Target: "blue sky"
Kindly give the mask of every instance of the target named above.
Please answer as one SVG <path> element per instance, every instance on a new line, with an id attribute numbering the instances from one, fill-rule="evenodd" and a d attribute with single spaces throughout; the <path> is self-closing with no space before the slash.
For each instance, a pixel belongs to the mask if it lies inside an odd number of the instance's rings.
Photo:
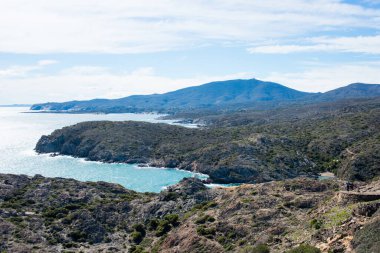
<path id="1" fill-rule="evenodd" d="M 277 82 L 296 89 L 315 92 L 329 90 L 355 82 L 380 83 L 380 0 L 345 1 L 333 0 L 235 0 L 181 0 L 138 0 L 81 1 L 71 0 L 59 1 L 37 0 L 2 0 L 0 11 L 0 104 L 89 99 L 97 97 L 116 98 L 136 94 L 160 93 L 192 85 L 197 85 L 211 81 L 241 78 L 255 78 Z"/>

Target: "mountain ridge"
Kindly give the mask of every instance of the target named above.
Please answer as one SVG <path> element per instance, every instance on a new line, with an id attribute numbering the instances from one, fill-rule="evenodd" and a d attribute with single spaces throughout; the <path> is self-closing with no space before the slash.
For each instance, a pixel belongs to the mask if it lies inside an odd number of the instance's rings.
<path id="1" fill-rule="evenodd" d="M 107 113 L 114 112 L 150 112 L 154 111 L 167 113 L 186 110 L 199 109 L 221 108 L 236 109 L 251 107 L 258 109 L 273 108 L 283 104 L 306 102 L 331 101 L 350 98 L 364 98 L 380 96 L 380 84 L 373 84 L 355 83 L 329 91 L 322 93 L 316 93 L 304 92 L 293 89 L 277 83 L 258 80 L 256 79 L 235 79 L 237 80 L 218 81 L 212 82 L 197 86 L 193 86 L 161 94 L 143 95 L 134 95 L 117 99 L 96 99 L 81 101 L 71 101 L 59 103 L 53 102 L 32 105 L 30 110 L 39 111 L 44 110 L 62 112 L 103 112 Z"/>

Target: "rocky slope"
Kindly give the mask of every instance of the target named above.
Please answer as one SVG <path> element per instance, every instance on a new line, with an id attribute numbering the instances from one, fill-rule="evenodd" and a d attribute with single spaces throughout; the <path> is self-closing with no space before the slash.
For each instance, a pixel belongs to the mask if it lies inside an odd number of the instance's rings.
<path id="1" fill-rule="evenodd" d="M 267 112 L 250 111 L 225 115 L 206 116 L 205 120 L 213 123 L 208 128 L 192 129 L 176 126 L 138 122 L 86 122 L 54 131 L 51 135 L 42 137 L 36 145 L 36 151 L 40 153 L 55 153 L 85 158 L 92 160 L 107 162 L 148 163 L 153 166 L 177 167 L 182 169 L 201 172 L 209 175 L 211 180 L 220 183 L 235 183 L 248 182 L 253 183 L 292 178 L 302 175 L 314 176 L 323 171 L 334 171 L 340 178 L 366 181 L 380 175 L 380 99 L 359 101 L 349 101 L 345 103 L 319 104 L 303 108 L 293 107 Z"/>
<path id="2" fill-rule="evenodd" d="M 367 201 L 338 191 L 341 186 L 339 182 L 302 179 L 243 186 L 224 189 L 207 189 L 198 179 L 185 179 L 178 184 L 159 194 L 146 194 L 133 192 L 118 185 L 101 182 L 79 182 L 72 179 L 33 177 L 0 174 L 0 252 L 270 252 L 284 252 L 301 245 L 319 253 L 315 246 L 324 252 L 377 252 L 380 245 L 379 229 L 380 213 L 380 200 Z M 375 191 L 380 189 L 380 181 L 374 181 L 371 185 L 362 186 L 361 192 Z"/>

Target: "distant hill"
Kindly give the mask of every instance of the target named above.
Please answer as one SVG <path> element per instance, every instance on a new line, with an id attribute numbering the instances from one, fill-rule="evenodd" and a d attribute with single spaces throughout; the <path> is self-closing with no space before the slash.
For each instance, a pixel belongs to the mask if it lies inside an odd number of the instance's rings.
<path id="1" fill-rule="evenodd" d="M 345 98 L 354 98 L 373 97 L 380 96 L 380 85 L 354 84 L 324 93 L 310 93 L 298 91 L 287 87 L 277 83 L 261 81 L 256 79 L 251 79 L 247 80 L 239 80 L 219 81 L 186 88 L 162 94 L 144 95 L 136 95 L 118 99 L 97 99 L 85 101 L 73 101 L 61 103 L 50 103 L 36 104 L 31 107 L 31 110 L 42 110 L 72 112 L 145 112 L 149 111 L 166 112 L 172 112 L 196 109 L 223 108 L 244 108 L 248 107 L 261 108 L 272 108 L 283 104 L 303 102 L 333 101 Z"/>
<path id="2" fill-rule="evenodd" d="M 324 100 L 330 100 L 330 101 L 342 99 L 361 98 L 368 98 L 380 96 L 380 85 L 378 84 L 353 83 L 347 86 L 335 89 L 321 94 L 319 99 Z"/>

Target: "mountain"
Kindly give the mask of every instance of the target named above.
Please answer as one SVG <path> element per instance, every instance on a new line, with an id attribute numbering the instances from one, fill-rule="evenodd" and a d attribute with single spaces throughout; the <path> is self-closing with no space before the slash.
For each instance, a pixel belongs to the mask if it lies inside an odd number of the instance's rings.
<path id="1" fill-rule="evenodd" d="M 198 86 L 190 87 L 163 94 L 145 95 L 136 95 L 123 98 L 110 100 L 102 99 L 97 99 L 86 101 L 73 101 L 62 103 L 54 103 L 36 104 L 31 107 L 32 110 L 75 111 L 101 111 L 105 112 L 114 111 L 125 111 L 129 112 L 148 111 L 168 111 L 181 109 L 204 108 L 208 108 L 216 106 L 232 106 L 240 104 L 276 102 L 292 101 L 302 99 L 311 94 L 302 92 L 291 89 L 276 83 L 259 81 L 255 79 L 249 80 L 236 80 L 213 82 Z"/>
<path id="2" fill-rule="evenodd" d="M 197 109 L 227 108 L 229 109 L 252 108 L 262 109 L 276 107 L 285 104 L 302 102 L 333 101 L 346 98 L 354 98 L 373 97 L 380 96 L 380 85 L 354 84 L 324 93 L 310 93 L 298 91 L 287 87 L 277 83 L 261 81 L 256 79 L 251 79 L 247 80 L 239 80 L 219 81 L 186 88 L 162 94 L 144 95 L 136 95 L 118 99 L 97 99 L 85 101 L 73 101 L 61 103 L 50 103 L 36 104 L 31 107 L 31 110 L 41 110 L 71 112 L 149 112 L 153 111 L 162 112 L 173 112 Z"/>
<path id="3" fill-rule="evenodd" d="M 343 99 L 360 98 L 364 98 L 375 97 L 380 96 L 380 85 L 378 84 L 353 83 L 347 86 L 335 89 L 324 93 L 320 95 L 320 100 L 330 100 L 328 101 Z"/>

